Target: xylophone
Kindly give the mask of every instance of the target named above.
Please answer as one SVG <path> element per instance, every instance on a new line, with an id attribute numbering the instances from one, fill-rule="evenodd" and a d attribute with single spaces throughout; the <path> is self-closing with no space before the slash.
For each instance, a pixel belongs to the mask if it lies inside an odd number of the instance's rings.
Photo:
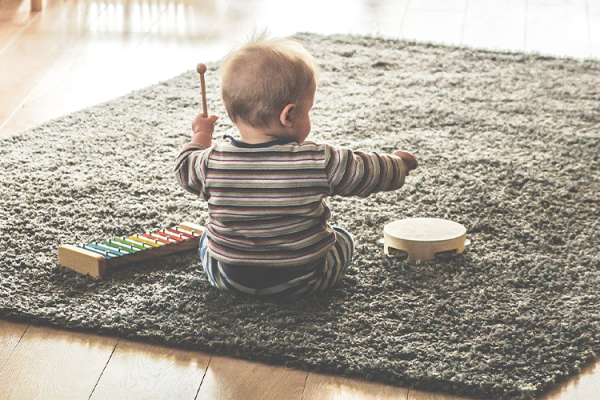
<path id="1" fill-rule="evenodd" d="M 102 278 L 106 276 L 108 270 L 122 265 L 198 248 L 200 238 L 204 230 L 202 226 L 188 222 L 183 222 L 176 228 L 164 229 L 153 232 L 107 240 L 99 242 L 75 245 L 61 245 L 58 249 L 58 264 L 80 273 Z"/>

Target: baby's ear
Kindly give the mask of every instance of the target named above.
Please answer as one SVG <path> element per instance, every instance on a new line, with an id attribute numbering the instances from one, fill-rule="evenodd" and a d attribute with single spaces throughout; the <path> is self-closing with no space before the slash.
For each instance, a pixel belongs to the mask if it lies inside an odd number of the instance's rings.
<path id="1" fill-rule="evenodd" d="M 283 110 L 280 115 L 280 121 L 283 126 L 287 127 L 291 127 L 292 125 L 291 119 L 293 112 L 295 109 L 295 104 L 288 104 Z"/>

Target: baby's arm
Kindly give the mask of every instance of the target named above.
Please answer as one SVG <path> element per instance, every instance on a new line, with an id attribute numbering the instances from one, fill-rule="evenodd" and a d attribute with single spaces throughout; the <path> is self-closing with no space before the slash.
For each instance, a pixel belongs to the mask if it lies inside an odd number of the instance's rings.
<path id="1" fill-rule="evenodd" d="M 218 117 L 215 116 L 205 117 L 201 114 L 194 119 L 192 125 L 193 135 L 190 143 L 184 146 L 179 155 L 174 170 L 177 181 L 187 191 L 198 195 L 207 201 L 209 196 L 206 192 L 203 183 L 205 179 L 206 165 L 205 161 L 207 153 L 206 149 L 210 147 L 212 142 L 212 134 L 214 130 L 214 124 Z"/>
<path id="2" fill-rule="evenodd" d="M 329 153 L 327 169 L 331 195 L 352 196 L 365 197 L 375 192 L 396 190 L 404 184 L 405 177 L 411 169 L 416 168 L 416 158 L 409 153 L 401 152 L 395 153 L 404 153 L 402 158 L 399 154 L 390 155 L 374 153 L 369 153 L 342 148 L 328 147 Z M 403 161 L 405 156 L 408 161 Z"/>

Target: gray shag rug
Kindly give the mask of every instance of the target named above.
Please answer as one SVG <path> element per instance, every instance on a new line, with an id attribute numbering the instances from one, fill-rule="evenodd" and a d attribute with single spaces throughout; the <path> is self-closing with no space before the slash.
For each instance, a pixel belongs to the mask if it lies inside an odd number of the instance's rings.
<path id="1" fill-rule="evenodd" d="M 357 244 L 355 260 L 342 284 L 335 291 L 319 297 L 285 302 L 267 302 L 240 298 L 210 288 L 195 252 L 165 257 L 117 271 L 103 281 L 79 275 L 57 265 L 57 246 L 108 238 L 172 226 L 187 219 L 204 225 L 207 219 L 206 204 L 179 188 L 171 172 L 180 147 L 189 140 L 191 119 L 201 110 L 198 74 L 194 71 L 0 140 L 0 317 L 127 337 L 277 364 L 285 364 L 394 384 L 482 397 L 531 398 L 579 371 L 600 352 L 600 162 L 600 62 L 485 51 L 377 38 L 300 34 L 296 37 L 315 55 L 321 67 L 321 80 L 314 109 L 311 139 L 371 151 L 406 149 L 417 154 L 421 164 L 400 191 L 374 195 L 368 198 L 331 198 L 332 222 L 353 232 Z M 437 217 L 455 220 L 468 228 L 472 251 L 451 261 L 411 263 L 385 257 L 378 243 L 385 223 L 407 217 Z M 236 133 L 219 100 L 219 81 L 214 63 L 207 74 L 209 112 L 220 115 L 216 136 Z"/>

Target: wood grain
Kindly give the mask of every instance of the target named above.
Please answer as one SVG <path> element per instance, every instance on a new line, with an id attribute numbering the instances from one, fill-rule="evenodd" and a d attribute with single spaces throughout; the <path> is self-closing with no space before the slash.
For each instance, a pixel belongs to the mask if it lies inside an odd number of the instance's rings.
<path id="1" fill-rule="evenodd" d="M 410 389 L 408 395 L 407 400 L 470 400 L 473 398 L 467 397 L 455 396 L 442 393 L 429 392 L 425 391 Z"/>
<path id="2" fill-rule="evenodd" d="M 37 15 L 30 12 L 28 1 L 23 0 L 21 1 L 14 1 L 3 3 L 1 8 L 0 6 L 0 53 L 4 50 L 9 43 L 22 32 L 33 19 L 37 17 Z"/>
<path id="3" fill-rule="evenodd" d="M 200 353 L 124 340 L 120 340 L 90 399 L 156 399 L 193 400 L 197 393 L 211 356 Z"/>
<path id="4" fill-rule="evenodd" d="M 86 28 L 86 24 L 82 22 L 78 15 L 82 3 L 76 2 L 67 2 L 63 3 L 49 3 L 47 7 L 38 17 L 34 18 L 5 46 L 0 54 L 0 65 L 2 65 L 2 74 L 0 74 L 0 93 L 3 93 L 0 114 L 0 129 L 23 104 L 31 93 L 44 79 L 52 69 L 60 60 L 63 53 L 77 42 Z M 65 20 L 74 21 L 65 28 Z"/>
<path id="5" fill-rule="evenodd" d="M 357 400 L 361 399 L 378 400 L 407 400 L 408 389 L 360 380 L 355 380 L 337 376 L 325 375 L 310 373 L 307 380 L 302 400 Z"/>
<path id="6" fill-rule="evenodd" d="M 27 330 L 14 351 L 0 372 L 0 398 L 4 400 L 13 399 L 87 399 L 91 393 L 109 359 L 117 341 L 116 339 L 82 333 L 63 331 L 45 327 L 31 326 Z"/>
<path id="7" fill-rule="evenodd" d="M 234 400 L 238 399 L 269 400 L 280 400 L 300 399 L 302 394 L 308 372 L 282 367 L 278 367 L 223 357 L 213 356 L 198 395 L 198 400 Z"/>
<path id="8" fill-rule="evenodd" d="M 25 323 L 19 323 L 2 320 L 0 320 L 0 372 L 16 348 L 29 325 Z"/>

